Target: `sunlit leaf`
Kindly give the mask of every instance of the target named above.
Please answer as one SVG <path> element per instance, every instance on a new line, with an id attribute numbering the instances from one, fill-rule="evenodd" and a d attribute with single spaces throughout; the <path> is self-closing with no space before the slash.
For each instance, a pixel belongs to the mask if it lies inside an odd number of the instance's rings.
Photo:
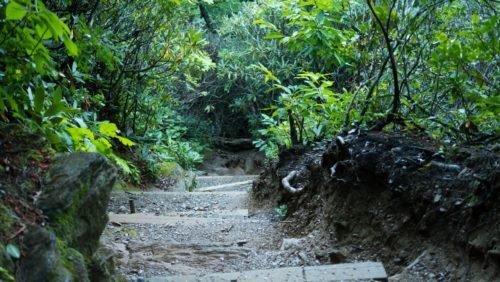
<path id="1" fill-rule="evenodd" d="M 7 6 L 5 11 L 7 20 L 20 20 L 24 18 L 26 16 L 27 12 L 26 7 L 23 6 L 14 0 L 11 0 Z"/>

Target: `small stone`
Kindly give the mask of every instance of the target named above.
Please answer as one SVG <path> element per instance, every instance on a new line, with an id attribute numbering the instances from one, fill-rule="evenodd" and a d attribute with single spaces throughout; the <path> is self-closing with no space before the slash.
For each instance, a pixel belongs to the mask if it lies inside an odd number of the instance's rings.
<path id="1" fill-rule="evenodd" d="M 284 251 L 285 250 L 297 250 L 301 249 L 301 243 L 300 239 L 294 238 L 287 238 L 283 239 L 283 242 L 281 246 L 280 250 Z"/>
<path id="2" fill-rule="evenodd" d="M 303 252 L 299 252 L 298 255 L 300 259 L 304 262 L 307 262 L 308 260 L 308 259 L 307 255 Z"/>
<path id="3" fill-rule="evenodd" d="M 441 199 L 442 198 L 441 194 L 436 194 L 433 201 L 434 203 L 438 203 Z"/>
<path id="4" fill-rule="evenodd" d="M 241 247 L 242 246 L 248 243 L 248 241 L 246 240 L 240 240 L 236 242 L 237 245 Z"/>

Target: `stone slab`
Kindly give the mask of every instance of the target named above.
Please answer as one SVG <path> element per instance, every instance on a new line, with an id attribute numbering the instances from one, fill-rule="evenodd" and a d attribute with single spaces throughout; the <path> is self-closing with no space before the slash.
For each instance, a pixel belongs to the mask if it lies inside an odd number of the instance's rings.
<path id="1" fill-rule="evenodd" d="M 236 189 L 240 187 L 238 186 L 244 186 L 251 185 L 253 181 L 254 180 L 246 180 L 248 181 L 244 181 L 231 183 L 219 185 L 204 187 L 205 188 L 196 189 L 197 192 L 209 192 L 223 189 L 234 188 Z"/>
<path id="2" fill-rule="evenodd" d="M 300 267 L 290 267 L 286 268 L 282 268 L 265 270 L 258 270 L 241 272 L 227 273 L 215 273 L 202 276 L 175 276 L 160 278 L 151 278 L 145 280 L 148 282 L 220 282 L 231 282 L 235 281 L 240 282 L 268 281 L 285 282 L 300 282 L 305 281 L 305 276 L 304 269 Z"/>
<path id="3" fill-rule="evenodd" d="M 301 282 L 346 281 L 387 281 L 387 275 L 381 262 L 361 262 L 359 263 L 353 263 L 330 265 L 302 267 L 291 267 L 262 270 L 258 270 L 230 273 L 214 273 L 201 276 L 176 276 L 149 278 L 145 281 L 152 282 L 171 282 L 175 281 L 190 282 L 213 282 L 217 281 L 236 282 L 264 281 L 283 282 Z"/>
<path id="4" fill-rule="evenodd" d="M 108 210 L 117 213 L 122 213 L 119 209 L 121 205 L 128 209 L 130 198 L 134 199 L 135 207 L 137 212 L 143 212 L 148 213 L 158 211 L 162 214 L 174 212 L 184 212 L 198 207 L 207 210 L 228 210 L 243 209 L 248 207 L 248 193 L 243 191 L 241 192 L 155 192 L 146 192 L 130 193 L 116 192 L 112 193 Z"/>
<path id="5" fill-rule="evenodd" d="M 112 222 L 122 223 L 143 224 L 180 224 L 184 225 L 205 224 L 210 224 L 216 222 L 220 222 L 229 223 L 233 222 L 238 223 L 243 221 L 246 223 L 266 223 L 269 221 L 265 220 L 252 219 L 233 217 L 224 218 L 212 217 L 196 217 L 174 216 L 158 216 L 154 214 L 139 213 L 133 214 L 120 214 L 108 213 L 109 221 Z"/>
<path id="6" fill-rule="evenodd" d="M 331 265 L 326 265 L 310 267 L 306 267 L 306 281 L 359 281 L 366 280 L 387 281 L 387 275 L 381 262 L 361 262 L 359 263 L 351 263 Z"/>

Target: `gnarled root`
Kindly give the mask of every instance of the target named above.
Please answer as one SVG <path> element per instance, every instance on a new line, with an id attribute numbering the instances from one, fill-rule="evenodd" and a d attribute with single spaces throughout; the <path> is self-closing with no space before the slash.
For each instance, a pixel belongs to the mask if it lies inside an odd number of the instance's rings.
<path id="1" fill-rule="evenodd" d="M 296 170 L 292 170 L 287 176 L 283 178 L 281 182 L 284 188 L 289 192 L 293 194 L 300 193 L 305 188 L 295 188 L 291 186 L 290 181 L 291 181 L 297 176 L 298 172 Z"/>

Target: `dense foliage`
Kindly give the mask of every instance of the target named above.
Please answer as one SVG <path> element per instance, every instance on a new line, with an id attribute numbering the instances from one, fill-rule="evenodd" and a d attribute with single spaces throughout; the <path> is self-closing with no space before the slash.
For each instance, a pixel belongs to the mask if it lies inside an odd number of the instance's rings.
<path id="1" fill-rule="evenodd" d="M 193 81 L 203 72 L 213 67 L 211 60 L 206 56 L 202 48 L 206 43 L 201 32 L 188 22 L 194 8 L 193 4 L 169 1 L 47 1 L 15 0 L 1 2 L 0 76 L 1 84 L 0 110 L 2 131 L 8 135 L 23 132 L 40 133 L 56 150 L 80 150 L 100 152 L 114 160 L 134 180 L 139 181 L 139 173 L 133 163 L 118 156 L 118 152 L 131 145 L 140 162 L 148 164 L 147 168 L 154 174 L 156 162 L 163 160 L 175 160 L 189 168 L 201 160 L 201 156 L 181 137 L 187 130 L 178 119 L 174 109 L 177 104 L 170 92 L 189 77 Z"/>
<path id="2" fill-rule="evenodd" d="M 269 155 L 275 155 L 280 148 L 319 141 L 344 129 L 355 127 L 377 130 L 407 130 L 421 132 L 443 141 L 478 143 L 496 141 L 500 133 L 499 115 L 500 109 L 499 87 L 498 4 L 493 1 L 440 0 L 424 1 L 392 0 L 264 0 L 252 1 L 230 0 L 169 0 L 123 1 L 5 0 L 0 2 L 0 126 L 3 136 L 22 136 L 23 132 L 36 133 L 58 151 L 80 150 L 101 152 L 116 162 L 132 180 L 140 181 L 140 171 L 156 176 L 161 161 L 176 161 L 186 168 L 192 168 L 203 159 L 201 153 L 214 136 L 238 137 L 251 136 L 257 138 L 255 144 Z"/>

